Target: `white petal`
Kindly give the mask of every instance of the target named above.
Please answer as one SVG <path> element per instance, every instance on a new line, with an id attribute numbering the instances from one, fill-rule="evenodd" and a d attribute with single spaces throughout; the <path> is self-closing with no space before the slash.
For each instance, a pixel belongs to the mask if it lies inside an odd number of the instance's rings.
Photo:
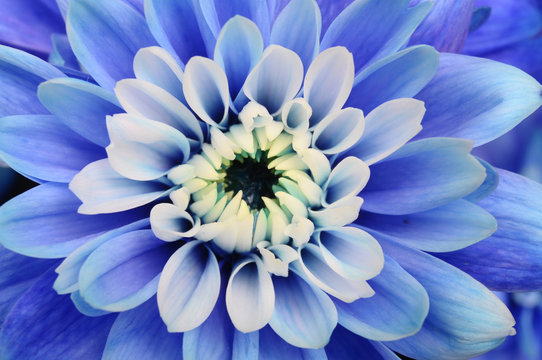
<path id="1" fill-rule="evenodd" d="M 315 126 L 312 141 L 312 146 L 327 155 L 339 153 L 348 149 L 358 142 L 363 133 L 364 127 L 364 119 L 362 110 L 352 108 L 347 108 L 334 112 L 330 114 L 323 119 Z"/>
<path id="2" fill-rule="evenodd" d="M 160 203 L 153 207 L 150 214 L 151 227 L 154 233 L 159 239 L 170 242 L 179 240 L 180 239 L 193 237 L 198 232 L 200 224 L 200 219 L 196 217 L 195 219 L 187 212 L 172 204 L 166 203 Z"/>
<path id="3" fill-rule="evenodd" d="M 319 210 L 315 210 L 309 209 L 309 217 L 318 227 L 339 226 L 343 226 L 351 223 L 358 218 L 360 209 L 363 202 L 363 199 L 359 197 L 350 197 L 334 203 L 327 207 Z"/>
<path id="4" fill-rule="evenodd" d="M 339 201 L 344 198 L 358 195 L 368 182 L 370 175 L 369 167 L 360 159 L 353 157 L 347 157 L 334 167 L 324 187 L 325 195 L 322 202 L 325 207 L 332 203 Z"/>

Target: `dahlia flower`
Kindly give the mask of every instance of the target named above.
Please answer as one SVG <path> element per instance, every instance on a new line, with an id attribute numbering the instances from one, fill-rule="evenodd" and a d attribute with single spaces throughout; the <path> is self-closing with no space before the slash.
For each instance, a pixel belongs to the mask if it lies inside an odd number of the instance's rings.
<path id="1" fill-rule="evenodd" d="M 71 69 L 68 75 L 36 57 L 6 46 L 0 49 L 0 157 L 14 169 L 41 184 L 0 207 L 0 238 L 3 248 L 0 350 L 3 358 L 204 359 L 337 359 L 354 358 L 397 359 L 395 352 L 418 359 L 462 359 L 487 352 L 515 333 L 513 317 L 505 305 L 483 284 L 452 265 L 458 250 L 484 244 L 459 259 L 483 264 L 477 278 L 497 290 L 542 288 L 537 247 L 525 255 L 539 232 L 541 186 L 518 175 L 499 170 L 470 154 L 472 149 L 502 135 L 541 106 L 540 83 L 517 68 L 481 58 L 442 53 L 419 42 L 430 33 L 432 20 L 444 9 L 464 11 L 460 4 L 440 1 L 431 12 L 431 3 L 405 0 L 363 0 L 334 3 L 309 0 L 275 1 L 146 0 L 143 14 L 122 0 L 74 0 L 60 3 L 65 12 L 68 41 L 81 66 L 92 78 Z M 467 32 L 465 26 L 450 23 L 442 33 L 461 39 Z M 509 255 L 498 251 L 501 244 L 517 246 Z M 504 266 L 507 277 L 495 274 Z"/>

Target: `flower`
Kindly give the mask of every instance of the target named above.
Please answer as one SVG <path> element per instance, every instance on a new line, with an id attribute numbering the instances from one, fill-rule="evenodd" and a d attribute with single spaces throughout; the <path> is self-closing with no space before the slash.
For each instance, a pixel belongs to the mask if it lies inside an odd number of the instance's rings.
<path id="1" fill-rule="evenodd" d="M 401 49 L 431 8 L 428 2 L 409 7 L 409 1 L 355 1 L 344 9 L 327 5 L 323 14 L 315 1 L 305 0 L 251 7 L 243 2 L 183 1 L 146 1 L 145 17 L 121 0 L 72 0 L 67 15 L 67 33 L 74 55 L 98 84 L 67 77 L 56 68 L 32 56 L 7 47 L 0 48 L 0 73 L 6 86 L 0 89 L 2 118 L 0 125 L 0 156 L 14 169 L 43 183 L 0 207 L 0 243 L 12 252 L 42 259 L 35 262 L 3 249 L 9 275 L 19 268 L 16 278 L 6 278 L 7 315 L 0 338 L 4 358 L 51 357 L 158 358 L 263 358 L 285 357 L 394 358 L 392 350 L 418 359 L 467 358 L 490 350 L 514 332 L 514 321 L 506 306 L 481 283 L 437 257 L 453 262 L 459 250 L 484 243 L 473 257 L 485 252 L 487 261 L 506 261 L 493 246 L 535 237 L 539 228 L 531 223 L 541 210 L 536 201 L 509 205 L 517 199 L 537 198 L 542 192 L 541 186 L 511 173 L 499 171 L 470 155 L 471 149 L 503 134 L 540 106 L 540 84 L 516 68 L 491 61 L 459 55 L 440 54 L 425 44 Z M 503 280 L 492 273 L 480 275 L 482 281 L 506 287 L 541 287 L 522 271 Z M 507 266 L 524 270 L 539 265 L 535 258 Z"/>

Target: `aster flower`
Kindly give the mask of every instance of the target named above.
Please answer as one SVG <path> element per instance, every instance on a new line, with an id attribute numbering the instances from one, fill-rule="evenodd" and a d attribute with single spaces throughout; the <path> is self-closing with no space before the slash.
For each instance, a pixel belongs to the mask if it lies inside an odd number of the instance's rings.
<path id="1" fill-rule="evenodd" d="M 72 0 L 67 13 L 67 35 L 77 59 L 99 85 L 65 76 L 58 69 L 25 53 L 4 46 L 0 51 L 0 74 L 7 85 L 1 89 L 0 111 L 5 116 L 0 123 L 0 156 L 15 169 L 42 184 L 0 207 L 0 240 L 7 249 L 42 260 L 31 261 L 3 249 L 7 271 L 18 271 L 16 279 L 9 279 L 5 311 L 9 311 L 0 334 L 0 348 L 5 359 L 30 356 L 128 358 L 285 358 L 397 358 L 391 350 L 419 359 L 466 358 L 488 351 L 514 332 L 514 320 L 504 304 L 481 283 L 430 253 L 448 254 L 490 237 L 502 217 L 507 219 L 494 236 L 511 241 L 535 235 L 529 219 L 509 210 L 510 199 L 536 197 L 542 192 L 538 184 L 517 188 L 525 179 L 496 169 L 469 154 L 471 149 L 503 134 L 540 106 L 540 84 L 515 67 L 461 55 L 440 55 L 430 46 L 403 47 L 430 9 L 429 2 L 409 7 L 409 1 L 356 1 L 346 7 L 325 5 L 323 14 L 315 1 L 302 0 L 252 7 L 240 2 L 146 1 L 144 17 L 122 1 Z M 503 286 L 528 287 L 525 273 L 503 280 Z M 527 202 L 515 206 L 535 217 L 541 208 Z M 489 240 L 487 259 L 498 257 Z M 34 283 L 36 275 L 51 267 Z"/>

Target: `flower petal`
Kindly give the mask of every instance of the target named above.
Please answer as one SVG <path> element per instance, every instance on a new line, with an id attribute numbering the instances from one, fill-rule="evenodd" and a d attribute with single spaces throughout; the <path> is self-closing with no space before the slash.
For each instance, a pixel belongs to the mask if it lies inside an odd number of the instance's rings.
<path id="1" fill-rule="evenodd" d="M 420 331 L 408 338 L 385 344 L 393 350 L 410 357 L 414 356 L 418 359 L 439 359 L 443 358 L 456 359 L 471 358 L 488 351 L 501 343 L 507 336 L 515 333 L 513 326 L 515 322 L 507 307 L 490 291 L 486 287 L 458 269 L 432 256 L 405 246 L 386 241 L 383 245 L 385 251 L 400 263 L 402 267 L 418 280 L 426 290 L 431 300 L 431 304 L 428 315 Z"/>
<path id="2" fill-rule="evenodd" d="M 421 122 L 425 112 L 425 108 L 423 102 L 413 99 L 406 98 L 393 100 L 384 103 L 369 113 L 365 119 L 365 128 L 361 139 L 352 147 L 345 152 L 345 154 L 354 156 L 364 161 L 367 165 L 371 165 L 385 158 L 400 148 L 417 134 L 422 129 Z"/>
<path id="3" fill-rule="evenodd" d="M 336 154 L 346 150 L 353 146 L 361 137 L 365 126 L 363 113 L 361 110 L 353 108 L 345 108 L 328 115 L 315 126 L 312 141 L 312 147 L 319 150 L 326 155 Z"/>
<path id="4" fill-rule="evenodd" d="M 195 219 L 187 212 L 175 205 L 168 203 L 161 203 L 154 206 L 150 214 L 151 225 L 153 231 L 158 238 L 165 241 L 175 241 L 180 239 L 193 237 L 199 229 L 200 225 L 200 220 L 197 216 Z"/>
<path id="5" fill-rule="evenodd" d="M 182 354 L 182 346 L 181 348 L 182 335 L 168 333 L 164 324 L 161 320 L 158 311 L 155 298 L 151 298 L 146 302 L 136 308 L 129 311 L 120 313 L 114 323 L 109 334 L 102 358 L 104 360 L 113 360 L 123 358 L 130 358 L 164 360 L 176 358 L 181 358 Z"/>
<path id="6" fill-rule="evenodd" d="M 63 182 L 68 182 L 86 165 L 105 156 L 103 149 L 81 137 L 72 131 L 57 118 L 51 115 L 20 115 L 1 118 L 0 123 L 0 157 L 15 170 L 31 177 L 48 181 Z"/>
<path id="7" fill-rule="evenodd" d="M 86 316 L 93 317 L 97 317 L 105 315 L 111 313 L 108 311 L 102 310 L 95 308 L 88 303 L 81 295 L 78 290 L 70 293 L 70 298 L 78 311 Z"/>
<path id="8" fill-rule="evenodd" d="M 303 65 L 297 54 L 290 50 L 276 45 L 271 45 L 264 51 L 263 56 L 259 63 L 254 67 L 248 76 L 244 85 L 243 90 L 248 98 L 266 107 L 270 114 L 274 115 L 278 114 L 284 104 L 295 97 L 301 86 L 303 79 Z"/>
<path id="9" fill-rule="evenodd" d="M 356 76 L 350 96 L 345 105 L 361 109 L 366 113 L 370 112 L 381 104 L 394 99 L 414 97 L 427 85 L 437 72 L 439 61 L 439 53 L 432 47 L 422 45 L 405 49 L 374 63 L 362 71 Z"/>
<path id="10" fill-rule="evenodd" d="M 191 241 L 183 246 L 173 254 L 166 264 L 160 279 L 157 298 L 161 317 L 166 324 L 169 332 L 185 332 L 198 327 L 209 317 L 217 301 L 220 289 L 220 272 L 215 255 L 199 241 Z"/>
<path id="11" fill-rule="evenodd" d="M 194 142 L 198 148 L 203 139 L 203 135 L 200 123 L 189 109 L 185 105 L 170 94 L 158 86 L 143 80 L 135 79 L 126 79 L 118 82 L 115 88 L 115 92 L 120 102 L 127 113 L 148 118 L 168 125 L 178 130 L 190 140 L 194 148 Z"/>
<path id="12" fill-rule="evenodd" d="M 395 52 L 406 42 L 417 26 L 423 19 L 431 7 L 430 3 L 422 3 L 414 7 L 408 8 L 409 0 L 388 0 L 384 1 L 378 0 L 358 0 L 353 2 L 340 13 L 331 24 L 323 37 L 321 44 L 321 50 L 334 46 L 341 45 L 347 47 L 353 54 L 357 72 L 368 64 Z M 354 29 L 364 29 L 361 33 Z"/>
<path id="13" fill-rule="evenodd" d="M 71 182 L 69 188 L 83 203 L 78 210 L 79 213 L 86 214 L 113 213 L 135 208 L 144 205 L 168 194 L 170 190 L 170 187 L 160 182 L 146 182 L 131 180 L 124 177 L 115 171 L 111 166 L 108 159 L 102 159 L 88 165 L 75 176 Z"/>
<path id="14" fill-rule="evenodd" d="M 278 360 L 282 359 L 303 360 L 327 360 L 326 354 L 324 349 L 307 349 L 294 346 L 291 345 L 278 336 L 270 327 L 266 327 L 259 331 L 259 360 Z"/>
<path id="15" fill-rule="evenodd" d="M 400 216 L 364 213 L 357 219 L 356 223 L 386 236 L 391 236 L 397 241 L 420 250 L 436 252 L 448 252 L 464 248 L 486 238 L 495 232 L 497 228 L 497 222 L 493 216 L 482 208 L 468 201 L 460 199 L 440 207 L 426 211 Z"/>
<path id="16" fill-rule="evenodd" d="M 383 341 L 399 339 L 415 334 L 420 329 L 429 310 L 429 297 L 421 284 L 390 257 L 386 256 L 384 266 L 380 275 L 368 281 L 370 285 L 376 294 L 369 298 L 361 299 L 349 304 L 338 300 L 334 300 L 339 316 L 339 323 L 349 330 L 368 339 Z M 401 284 L 400 288 L 395 284 Z"/>
<path id="17" fill-rule="evenodd" d="M 322 201 L 324 207 L 348 197 L 356 196 L 365 186 L 369 180 L 370 174 L 369 167 L 361 160 L 355 157 L 347 157 L 338 163 L 331 172 L 328 179 L 323 188 L 324 194 Z"/>
<path id="18" fill-rule="evenodd" d="M 183 71 L 174 58 L 166 49 L 156 46 L 141 49 L 137 52 L 134 58 L 134 73 L 137 79 L 149 82 L 163 89 L 186 105 L 186 102 L 182 88 Z"/>
<path id="19" fill-rule="evenodd" d="M 252 259 L 247 259 L 238 263 L 230 275 L 226 293 L 226 304 L 231 320 L 236 328 L 244 333 L 255 331 L 267 325 L 273 313 L 275 299 L 275 295 L 270 275 L 264 268 L 262 262 L 257 258 Z"/>
<path id="20" fill-rule="evenodd" d="M 307 69 L 319 51 L 321 24 L 321 16 L 319 8 L 315 0 L 291 0 L 283 9 L 274 21 L 270 39 L 270 43 L 282 46 L 295 52 L 300 57 L 305 69 Z"/>
<path id="21" fill-rule="evenodd" d="M 84 299 L 93 307 L 110 311 L 123 311 L 131 309 L 143 303 L 156 293 L 160 274 L 167 260 L 174 250 L 170 245 L 159 240 L 155 237 L 151 230 L 138 230 L 120 235 L 105 242 L 90 254 L 81 268 L 79 279 L 79 290 Z"/>
<path id="22" fill-rule="evenodd" d="M 148 29 L 142 16 L 130 6 L 121 0 L 71 0 L 66 20 L 67 26 L 67 32 L 73 51 L 82 65 L 102 87 L 108 90 L 113 89 L 115 82 L 124 78 L 133 77 L 133 59 L 137 51 L 141 48 L 154 45 L 154 40 Z"/>
<path id="23" fill-rule="evenodd" d="M 359 358 L 375 360 L 399 360 L 401 359 L 381 343 L 370 341 L 353 333 L 338 325 L 334 331 L 329 344 L 325 348 L 328 359 L 332 360 L 351 359 L 355 359 Z"/>
<path id="24" fill-rule="evenodd" d="M 453 53 L 460 52 L 466 39 L 468 34 L 475 2 L 474 0 L 443 0 L 436 1 L 428 15 L 417 28 L 410 38 L 409 44 L 428 44 L 433 46 L 439 51 Z M 420 0 L 411 1 L 411 6 L 422 1 Z"/>
<path id="25" fill-rule="evenodd" d="M 47 114 L 46 110 L 39 102 L 36 95 L 36 89 L 41 82 L 54 78 L 66 76 L 62 72 L 46 62 L 34 56 L 19 50 L 0 45 L 0 81 L 2 85 L 0 88 L 0 117 L 19 114 Z"/>
<path id="26" fill-rule="evenodd" d="M 44 258 L 55 258 L 64 257 L 92 238 L 102 233 L 141 218 L 137 211 L 106 216 L 86 216 L 77 213 L 77 208 L 80 204 L 79 200 L 70 192 L 65 184 L 47 183 L 29 190 L 4 204 L 0 209 L 0 242 L 7 248 L 22 254 L 29 256 Z"/>
<path id="27" fill-rule="evenodd" d="M 314 236 L 316 242 L 320 248 L 327 263 L 334 271 L 346 278 L 357 280 L 366 280 L 375 277 L 381 272 L 384 265 L 384 256 L 381 248 L 378 242 L 368 233 L 356 227 L 338 227 L 318 230 Z"/>
<path id="28" fill-rule="evenodd" d="M 97 358 L 101 356 L 108 334 L 116 315 L 110 315 L 92 318 L 83 315 L 76 309 L 68 296 L 58 296 L 51 287 L 54 277 L 54 273 L 51 269 L 43 275 L 21 298 L 14 306 L 3 325 L 0 335 L 0 352 L 3 358 L 10 359 L 30 359 L 34 358 L 53 359 L 67 358 L 74 359 L 84 357 Z"/>
<path id="29" fill-rule="evenodd" d="M 459 139 L 441 138 L 431 138 L 409 143 L 389 157 L 371 167 L 371 179 L 361 194 L 364 199 L 363 209 L 372 212 L 394 215 L 408 214 L 428 210 L 448 203 L 469 194 L 478 188 L 483 182 L 485 178 L 485 168 L 470 154 L 471 142 Z"/>
<path id="30" fill-rule="evenodd" d="M 80 135 L 98 145 L 104 147 L 109 144 L 109 137 L 107 132 L 105 119 L 107 115 L 111 115 L 123 112 L 119 105 L 117 100 L 114 95 L 100 87 L 82 80 L 70 78 L 58 78 L 42 83 L 38 88 L 38 96 L 40 101 L 49 111 L 60 119 L 71 129 Z"/>
<path id="31" fill-rule="evenodd" d="M 261 58 L 263 51 L 263 40 L 257 25 L 245 18 L 240 16 L 235 16 L 226 23 L 223 27 L 218 38 L 214 54 L 214 60 L 223 68 L 228 80 L 230 95 L 234 101 L 241 90 L 248 75 Z"/>
<path id="32" fill-rule="evenodd" d="M 186 66 L 183 82 L 183 90 L 187 101 L 193 111 L 204 121 L 210 125 L 224 127 L 228 119 L 230 95 L 229 94 L 228 80 L 224 71 L 218 64 L 209 59 L 201 57 L 192 57 Z"/>
<path id="33" fill-rule="evenodd" d="M 454 54 L 442 54 L 437 74 L 433 79 L 416 97 L 424 102 L 427 110 L 423 125 L 424 129 L 420 132 L 419 137 L 447 136 L 473 140 L 476 146 L 484 144 L 504 134 L 533 112 L 542 104 L 541 85 L 529 75 L 514 67 L 490 60 Z"/>
<path id="34" fill-rule="evenodd" d="M 494 215 L 498 222 L 498 230 L 493 236 L 469 247 L 455 252 L 444 254 L 439 254 L 439 257 L 465 271 L 494 290 L 507 291 L 537 291 L 542 289 L 542 256 L 540 244 L 542 237 L 542 229 L 540 220 L 542 216 L 542 185 L 516 174 L 502 170 L 498 170 L 500 181 L 496 191 L 482 200 L 478 204 Z"/>
<path id="35" fill-rule="evenodd" d="M 322 347 L 328 342 L 332 332 L 337 323 L 337 314 L 333 303 L 325 293 L 309 284 L 294 272 L 290 272 L 288 277 L 273 277 L 273 283 L 275 290 L 275 310 L 269 324 L 278 335 L 287 342 L 297 347 L 317 349 Z M 298 301 L 304 299 L 303 303 Z"/>
<path id="36" fill-rule="evenodd" d="M 190 148 L 187 138 L 180 132 L 168 125 L 160 122 L 126 114 L 118 114 L 107 118 L 108 131 L 111 138 L 111 144 L 106 148 L 109 162 L 114 170 L 129 179 L 143 181 L 155 180 L 167 174 L 167 172 L 176 166 L 183 163 L 189 158 Z"/>
<path id="37" fill-rule="evenodd" d="M 354 64 L 352 55 L 345 47 L 333 47 L 324 51 L 315 58 L 308 69 L 305 77 L 304 90 L 304 97 L 312 108 L 312 116 L 310 120 L 311 127 L 320 122 L 324 117 L 333 112 L 340 110 L 345 103 L 351 91 L 354 80 Z"/>
<path id="38" fill-rule="evenodd" d="M 182 63 L 186 64 L 190 58 L 194 56 L 211 54 L 214 47 L 214 37 L 204 19 L 198 2 L 190 1 L 164 0 L 147 0 L 145 3 L 145 14 L 148 26 L 160 45 L 173 55 L 174 54 Z"/>

